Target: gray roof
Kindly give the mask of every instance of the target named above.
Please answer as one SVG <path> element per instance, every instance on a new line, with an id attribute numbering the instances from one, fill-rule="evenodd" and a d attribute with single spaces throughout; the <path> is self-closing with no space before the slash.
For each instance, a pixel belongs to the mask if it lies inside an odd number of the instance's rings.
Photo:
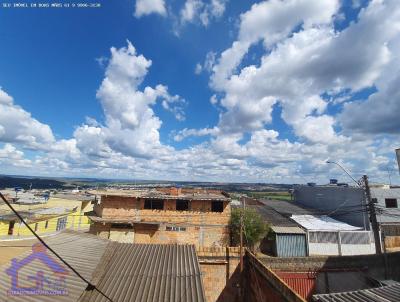
<path id="1" fill-rule="evenodd" d="M 272 226 L 289 227 L 298 227 L 298 225 L 293 221 L 289 218 L 282 215 L 269 206 L 263 205 L 265 206 L 259 205 L 249 205 L 248 208 L 252 208 L 254 209 L 261 215 L 265 222 L 266 222 Z"/>
<path id="2" fill-rule="evenodd" d="M 83 276 L 87 279 L 92 279 L 93 273 L 105 251 L 109 241 L 101 239 L 95 236 L 83 233 L 69 231 L 65 231 L 55 235 L 44 238 L 45 242 L 73 267 Z M 11 301 L 15 302 L 38 301 L 48 302 L 59 301 L 76 301 L 85 289 L 87 285 L 72 272 L 68 270 L 68 274 L 66 278 L 66 288 L 69 295 L 51 296 L 42 295 L 38 296 L 25 296 L 27 295 L 17 296 L 7 295 L 7 292 L 10 288 L 10 276 L 6 274 L 6 270 L 11 266 L 11 263 L 0 267 L 0 301 Z M 28 276 L 33 276 L 39 271 L 43 271 L 45 275 L 52 275 L 51 269 L 43 263 L 39 261 L 34 261 L 29 264 L 29 269 L 21 269 L 18 273 L 19 280 L 28 280 Z M 20 261 L 24 258 L 32 253 L 31 250 L 16 257 Z M 60 262 L 51 252 L 47 251 L 48 255 Z"/>
<path id="3" fill-rule="evenodd" d="M 396 283 L 398 284 L 376 288 L 348 292 L 328 294 L 313 295 L 313 301 L 324 302 L 343 302 L 347 301 L 360 302 L 395 302 L 400 301 L 400 283 Z"/>
<path id="4" fill-rule="evenodd" d="M 283 234 L 305 234 L 305 231 L 299 227 L 291 227 L 275 226 L 271 226 L 271 228 L 274 233 Z"/>
<path id="5" fill-rule="evenodd" d="M 261 199 L 261 202 L 269 207 L 273 209 L 282 215 L 286 217 L 290 217 L 292 215 L 305 215 L 309 214 L 310 215 L 317 214 L 318 210 L 309 209 L 299 204 L 294 201 L 288 202 L 290 201 L 273 200 Z"/>
<path id="6" fill-rule="evenodd" d="M 195 248 L 193 245 L 132 244 L 120 243 L 115 242 L 110 245 L 107 252 L 101 261 L 102 265 L 97 268 L 98 277 L 92 282 L 102 291 L 114 301 L 122 302 L 125 301 L 174 301 L 203 302 L 205 299 L 200 270 Z M 99 302 L 108 300 L 96 291 L 87 291 L 79 301 L 94 301 Z"/>
<path id="7" fill-rule="evenodd" d="M 103 291 L 115 302 L 132 301 L 172 301 L 205 302 L 205 297 L 197 255 L 194 245 L 162 245 L 119 243 L 103 239 L 91 234 L 69 231 L 64 231 L 56 235 L 47 237 L 44 241 L 84 277 Z M 0 267 L 0 302 L 13 302 L 40 301 L 46 302 L 95 301 L 108 301 L 96 291 L 87 290 L 87 284 L 80 279 L 70 270 L 63 266 L 68 271 L 65 284 L 68 295 L 10 296 L 6 292 L 11 288 L 10 276 L 5 272 L 12 265 L 10 263 Z M 43 271 L 45 276 L 52 276 L 53 274 L 50 267 L 40 261 L 34 260 L 18 271 L 18 276 L 25 287 L 29 277 L 35 276 L 37 272 Z M 20 261 L 33 253 L 30 251 L 15 257 Z M 50 251 L 45 252 L 58 263 L 62 264 Z M 28 285 L 32 286 L 31 281 Z"/>

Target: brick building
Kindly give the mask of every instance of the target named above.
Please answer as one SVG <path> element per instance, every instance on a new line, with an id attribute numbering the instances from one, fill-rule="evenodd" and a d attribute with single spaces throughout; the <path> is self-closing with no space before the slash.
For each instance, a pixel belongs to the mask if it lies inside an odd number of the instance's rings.
<path id="1" fill-rule="evenodd" d="M 213 190 L 170 188 L 164 189 L 125 193 L 124 191 L 103 193 L 95 206 L 93 215 L 89 217 L 92 222 L 90 232 L 101 237 L 121 242 L 140 243 L 184 243 L 207 247 L 216 246 L 229 246 L 229 240 L 230 198 L 227 193 Z"/>

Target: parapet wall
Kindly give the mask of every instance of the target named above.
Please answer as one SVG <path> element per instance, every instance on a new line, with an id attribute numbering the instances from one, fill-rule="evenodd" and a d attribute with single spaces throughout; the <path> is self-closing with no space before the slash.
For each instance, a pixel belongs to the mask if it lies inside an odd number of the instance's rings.
<path id="1" fill-rule="evenodd" d="M 304 272 L 325 269 L 364 269 L 369 276 L 379 279 L 392 279 L 400 281 L 400 252 L 396 252 L 379 255 L 368 255 L 346 256 L 327 256 L 321 257 L 317 256 L 289 258 L 265 257 L 259 257 L 259 260 L 268 267 L 273 270 L 286 271 L 302 271 Z"/>

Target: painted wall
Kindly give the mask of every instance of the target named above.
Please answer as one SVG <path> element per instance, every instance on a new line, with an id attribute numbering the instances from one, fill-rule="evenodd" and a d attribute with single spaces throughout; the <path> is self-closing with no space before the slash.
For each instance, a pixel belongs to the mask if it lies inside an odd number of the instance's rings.
<path id="1" fill-rule="evenodd" d="M 371 197 L 377 199 L 376 205 L 384 209 L 384 211 L 391 215 L 379 214 L 378 213 L 377 218 L 378 222 L 383 223 L 400 223 L 400 188 L 391 189 L 387 188 L 388 189 L 380 188 L 371 188 Z M 386 198 L 396 199 L 398 204 L 398 208 L 386 208 L 385 201 Z M 393 216 L 396 215 L 397 217 Z"/>
<path id="2" fill-rule="evenodd" d="M 336 219 L 347 223 L 351 225 L 364 228 L 365 225 L 367 230 L 370 230 L 370 225 L 368 215 L 366 211 L 362 212 L 360 211 L 366 208 L 365 205 L 364 191 L 360 188 L 352 187 L 328 186 L 314 186 L 316 187 L 300 185 L 294 187 L 294 201 L 309 208 L 316 209 L 329 213 L 335 211 L 331 216 Z"/>
<path id="3" fill-rule="evenodd" d="M 90 225 L 90 221 L 86 215 L 85 217 L 85 212 L 90 211 L 93 206 L 88 202 L 84 202 L 67 200 L 57 199 L 51 199 L 46 205 L 45 203 L 46 208 L 58 207 L 62 206 L 66 209 L 69 209 L 71 212 L 67 214 L 54 216 L 44 215 L 39 216 L 35 222 L 30 222 L 28 225 L 40 235 L 44 235 L 57 232 L 57 223 L 59 219 L 66 218 L 65 228 L 78 230 L 79 229 L 88 229 Z M 10 221 L 0 221 L 0 239 L 9 239 L 17 237 L 32 237 L 33 235 L 29 229 L 22 223 L 18 221 L 15 221 L 13 235 L 8 235 L 8 232 Z M 36 209 L 44 208 L 42 204 L 40 208 L 38 205 L 30 206 L 15 205 L 21 210 L 26 211 L 28 207 L 32 207 Z M 77 209 L 73 212 L 71 209 Z"/>

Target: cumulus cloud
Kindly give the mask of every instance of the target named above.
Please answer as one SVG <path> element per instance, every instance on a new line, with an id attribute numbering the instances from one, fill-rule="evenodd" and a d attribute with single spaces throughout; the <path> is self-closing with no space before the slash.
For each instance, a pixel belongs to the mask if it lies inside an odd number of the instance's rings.
<path id="1" fill-rule="evenodd" d="M 337 143 L 339 138 L 334 129 L 335 120 L 327 116 L 312 116 L 323 114 L 327 104 L 320 96 L 325 93 L 335 93 L 346 89 L 356 91 L 375 84 L 391 58 L 390 41 L 398 35 L 399 8 L 394 1 L 384 2 L 374 1 L 365 9 L 361 10 L 358 21 L 340 32 L 334 31 L 333 22 L 339 8 L 339 1 L 267 1 L 253 5 L 249 11 L 241 15 L 241 21 L 237 40 L 233 42 L 232 47 L 222 52 L 217 62 L 214 66 L 210 84 L 218 92 L 225 94 L 220 103 L 226 110 L 220 117 L 219 127 L 222 132 L 240 132 L 256 130 L 271 122 L 272 107 L 279 101 L 283 109 L 282 117 L 288 125 L 292 126 L 296 134 L 312 142 L 320 141 L 315 133 L 319 128 L 327 136 L 326 142 Z M 240 70 L 236 70 L 251 46 L 260 41 L 264 44 L 265 52 L 258 67 L 254 65 L 244 66 Z M 366 49 L 365 41 L 370 41 Z"/>
<path id="2" fill-rule="evenodd" d="M 325 163 L 329 159 L 342 162 L 356 177 L 366 173 L 382 181 L 387 177 L 387 167 L 396 168 L 393 151 L 399 138 L 399 58 L 399 8 L 396 1 L 373 1 L 365 8 L 361 9 L 358 18 L 344 29 L 335 30 L 335 20 L 339 19 L 340 1 L 270 0 L 255 4 L 246 12 L 241 15 L 238 33 L 231 46 L 221 53 L 209 52 L 204 61 L 195 68 L 196 73 L 210 72 L 210 84 L 213 94 L 209 101 L 220 112 L 217 124 L 197 129 L 186 128 L 174 132 L 173 139 L 179 142 L 190 136 L 207 136 L 202 142 L 178 150 L 160 140 L 161 119 L 155 114 L 154 106 L 170 112 L 179 120 L 183 120 L 186 101 L 177 95 L 170 93 L 167 86 L 160 84 L 153 87 L 143 85 L 153 63 L 143 55 L 139 54 L 129 40 L 124 48 L 111 48 L 111 57 L 105 61 L 105 76 L 96 94 L 104 113 L 104 121 L 98 121 L 88 118 L 85 123 L 76 128 L 71 139 L 50 140 L 51 147 L 26 163 L 43 174 L 49 167 L 56 172 L 91 176 L 155 178 L 160 179 L 289 182 L 323 181 L 330 177 L 346 180 L 338 169 Z M 217 5 L 220 1 L 188 1 L 181 15 L 186 21 L 208 25 L 200 18 L 207 5 Z M 1 164 L 12 154 L 25 161 L 23 152 L 10 141 L 0 149 Z M 31 115 L 15 105 L 11 97 L 0 89 L 0 106 L 20 109 L 32 120 Z M 374 86 L 377 91 L 366 100 L 351 100 L 359 91 Z M 245 57 L 255 46 L 263 48 L 256 51 L 257 64 L 245 64 Z M 10 136 L 10 128 L 0 120 L 0 140 Z M 275 125 L 276 112 L 280 113 L 279 128 Z M 32 146 L 28 141 L 19 141 L 23 146 Z M 24 128 L 23 133 L 33 130 Z"/>
<path id="3" fill-rule="evenodd" d="M 400 85 L 400 38 L 398 37 L 386 45 L 390 54 L 390 64 L 386 65 L 378 79 L 375 82 L 376 92 L 369 96 L 368 100 L 358 100 L 344 104 L 343 111 L 339 119 L 347 133 L 356 132 L 373 135 L 380 134 L 398 134 L 400 129 L 400 92 L 398 88 Z M 396 26 L 394 22 L 392 26 Z M 397 26 L 400 26 L 398 21 Z"/>
<path id="4" fill-rule="evenodd" d="M 32 149 L 47 149 L 55 140 L 52 132 L 49 126 L 40 122 L 31 116 L 31 114 L 23 109 L 19 106 L 14 104 L 13 98 L 3 90 L 0 87 L 0 141 L 11 143 L 17 143 Z"/>
<path id="5" fill-rule="evenodd" d="M 135 11 L 134 15 L 136 16 L 134 17 L 140 18 L 140 17 L 152 14 L 158 14 L 164 16 L 166 16 L 167 13 L 164 0 L 136 0 Z"/>
<path id="6" fill-rule="evenodd" d="M 0 148 L 0 163 L 3 165 L 10 165 L 16 167 L 30 167 L 31 165 L 31 160 L 27 159 L 24 158 L 24 153 L 11 144 L 7 143 L 2 147 L 4 148 Z"/>
<path id="7" fill-rule="evenodd" d="M 197 0 L 186 0 L 184 6 L 180 12 L 180 20 L 181 24 L 190 23 L 194 23 L 198 22 L 204 26 L 208 26 L 211 20 L 220 18 L 223 14 L 225 10 L 227 0 L 213 0 L 209 1 Z"/>
<path id="8" fill-rule="evenodd" d="M 94 126 L 84 125 L 76 129 L 75 134 L 78 148 L 86 154 L 102 157 L 108 156 L 111 151 L 131 156 L 149 158 L 165 152 L 170 148 L 160 144 L 159 130 L 163 122 L 155 115 L 152 107 L 159 101 L 164 109 L 173 113 L 178 120 L 184 120 L 185 116 L 183 109 L 185 102 L 180 96 L 170 94 L 166 85 L 158 85 L 154 88 L 147 86 L 141 91 L 138 87 L 143 81 L 151 65 L 152 61 L 137 53 L 131 42 L 127 41 L 127 46 L 118 49 L 114 47 L 111 48 L 111 57 L 105 71 L 105 76 L 97 92 L 97 96 L 102 106 L 106 118 L 104 126 Z"/>

